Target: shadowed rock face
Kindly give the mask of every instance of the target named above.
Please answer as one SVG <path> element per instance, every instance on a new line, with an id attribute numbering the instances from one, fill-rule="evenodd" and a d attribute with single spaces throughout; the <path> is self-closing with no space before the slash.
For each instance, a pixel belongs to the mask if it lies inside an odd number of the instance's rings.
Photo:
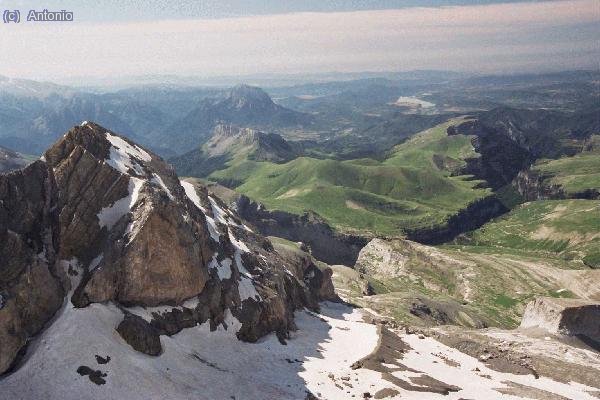
<path id="1" fill-rule="evenodd" d="M 319 300 L 331 297 L 329 292 L 331 271 L 320 270 L 313 264 L 277 253 L 269 241 L 243 225 L 237 216 L 216 198 L 210 197 L 205 189 L 182 185 L 170 166 L 159 157 L 96 124 L 86 122 L 70 131 L 44 154 L 44 158 L 21 171 L 0 177 L 0 266 L 0 374 L 10 366 L 28 338 L 36 334 L 58 309 L 62 303 L 66 289 L 70 289 L 70 301 L 77 307 L 85 307 L 91 303 L 111 301 L 123 308 L 130 317 L 119 332 L 134 348 L 155 354 L 158 335 L 170 335 L 208 320 L 213 329 L 227 318 L 235 318 L 240 324 L 236 335 L 243 340 L 254 341 L 273 330 L 283 339 L 294 328 L 293 311 L 303 307 L 317 309 Z M 153 336 L 141 346 L 135 333 L 139 327 Z M 142 320 L 128 309 L 135 309 L 151 317 Z"/>
<path id="2" fill-rule="evenodd" d="M 236 201 L 237 210 L 240 215 L 259 229 L 261 233 L 284 238 L 293 241 L 306 243 L 310 247 L 312 256 L 331 265 L 340 264 L 351 266 L 355 263 L 361 249 L 369 242 L 369 238 L 336 232 L 319 216 L 311 212 L 298 215 L 278 210 L 269 211 L 261 204 L 254 201 L 241 194 Z"/>
<path id="3" fill-rule="evenodd" d="M 55 185 L 54 180 L 43 162 L 39 161 L 21 170 L 0 177 L 0 374 L 9 368 L 28 339 L 39 331 L 61 305 L 64 294 L 54 268 L 57 245 L 58 220 L 54 211 L 56 206 Z"/>
<path id="4" fill-rule="evenodd" d="M 598 345 L 600 344 L 600 303 L 587 300 L 572 299 L 538 298 L 528 304 L 525 310 L 520 327 L 523 328 L 538 328 L 556 334 L 561 334 L 571 336 L 582 336 L 593 341 Z"/>

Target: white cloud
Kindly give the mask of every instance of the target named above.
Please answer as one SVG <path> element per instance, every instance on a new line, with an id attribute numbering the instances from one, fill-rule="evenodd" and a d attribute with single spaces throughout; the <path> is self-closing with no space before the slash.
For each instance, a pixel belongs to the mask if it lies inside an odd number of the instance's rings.
<path id="1" fill-rule="evenodd" d="M 61 78 L 71 76 L 99 76 L 149 74 L 187 74 L 211 76 L 271 72 L 294 73 L 300 72 L 378 70 L 441 69 L 493 71 L 543 68 L 577 68 L 597 65 L 599 58 L 600 10 L 597 0 L 574 0 L 570 1 L 522 3 L 432 8 L 411 8 L 395 10 L 320 13 L 301 13 L 220 19 L 172 20 L 153 22 L 91 23 L 4 24 L 0 25 L 0 73 L 5 75 L 44 78 Z"/>

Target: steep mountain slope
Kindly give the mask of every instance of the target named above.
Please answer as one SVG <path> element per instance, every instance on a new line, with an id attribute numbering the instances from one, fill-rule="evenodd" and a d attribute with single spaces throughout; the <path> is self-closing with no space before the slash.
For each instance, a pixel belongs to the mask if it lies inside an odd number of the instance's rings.
<path id="1" fill-rule="evenodd" d="M 482 156 L 469 161 L 465 171 L 487 181 L 495 189 L 511 183 L 520 171 L 526 170 L 535 161 L 542 158 L 554 159 L 563 156 L 572 156 L 584 150 L 589 139 L 600 131 L 600 113 L 598 109 L 574 113 L 565 113 L 543 110 L 525 110 L 502 107 L 479 114 L 476 119 L 472 119 L 449 129 L 449 134 L 476 135 L 475 150 Z"/>
<path id="2" fill-rule="evenodd" d="M 242 128 L 231 125 L 218 124 L 214 129 L 212 137 L 200 148 L 170 160 L 181 176 L 207 176 L 214 171 L 225 168 L 227 164 L 245 159 L 256 161 L 263 161 L 279 163 L 289 161 L 298 155 L 297 151 L 279 135 L 271 133 L 266 133 L 249 128 Z"/>
<path id="3" fill-rule="evenodd" d="M 0 146 L 0 173 L 7 172 L 17 169 L 21 168 L 29 164 L 30 160 L 27 159 L 22 155 L 9 149 Z"/>
<path id="4" fill-rule="evenodd" d="M 235 333 L 240 340 L 255 341 L 269 332 L 276 332 L 283 342 L 294 327 L 293 314 L 296 309 L 306 307 L 316 310 L 320 299 L 333 298 L 328 269 L 320 269 L 310 262 L 300 263 L 285 259 L 274 250 L 270 242 L 239 222 L 239 218 L 216 199 L 186 184 L 181 185 L 172 168 L 156 155 L 93 123 L 86 122 L 70 131 L 43 155 L 44 160 L 6 176 L 0 175 L 2 192 L 0 233 L 7 239 L 1 242 L 0 292 L 2 296 L 0 311 L 0 333 L 10 345 L 1 348 L 0 371 L 4 372 L 19 361 L 17 355 L 25 343 L 38 332 L 60 306 L 65 291 L 68 307 L 115 310 L 123 319 L 116 328 L 121 337 L 135 349 L 154 356 L 162 352 L 160 335 L 173 335 L 184 329 L 209 321 L 212 330 L 221 324 L 236 324 Z M 26 298 L 41 299 L 29 303 Z"/>

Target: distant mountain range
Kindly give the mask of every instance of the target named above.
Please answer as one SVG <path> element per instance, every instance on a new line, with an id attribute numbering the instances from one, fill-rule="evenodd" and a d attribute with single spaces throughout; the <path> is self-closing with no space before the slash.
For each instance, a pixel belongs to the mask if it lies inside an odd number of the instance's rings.
<path id="1" fill-rule="evenodd" d="M 0 146 L 0 173 L 7 172 L 17 169 L 21 168 L 28 164 L 29 160 L 22 155 L 18 153 L 8 149 Z"/>
<path id="2" fill-rule="evenodd" d="M 285 139 L 299 142 L 306 152 L 314 156 L 340 158 L 377 157 L 411 135 L 440 123 L 449 117 L 506 106 L 517 108 L 544 108 L 568 112 L 588 110 L 592 113 L 599 100 L 598 89 L 599 73 L 592 71 L 577 71 L 529 76 L 469 76 L 431 72 L 388 74 L 340 75 L 278 87 L 275 81 L 258 81 L 265 89 L 240 84 L 234 88 L 187 86 L 193 84 L 166 80 L 117 90 L 113 88 L 77 88 L 29 80 L 0 77 L 0 145 L 22 153 L 39 155 L 65 131 L 84 120 L 93 120 L 113 128 L 165 157 L 181 155 L 201 145 L 209 139 L 215 126 L 224 123 L 280 134 Z M 394 104 L 400 96 L 435 105 L 425 110 L 407 110 Z"/>

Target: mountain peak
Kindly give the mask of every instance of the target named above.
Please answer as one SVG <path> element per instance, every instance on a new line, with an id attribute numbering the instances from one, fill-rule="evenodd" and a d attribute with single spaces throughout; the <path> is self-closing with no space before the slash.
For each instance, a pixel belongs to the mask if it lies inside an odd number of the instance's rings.
<path id="1" fill-rule="evenodd" d="M 263 90 L 257 87 L 244 84 L 240 84 L 232 88 L 228 94 L 227 99 L 236 109 L 249 108 L 253 108 L 258 106 L 263 107 L 270 107 L 275 105 L 269 95 Z"/>
<path id="2" fill-rule="evenodd" d="M 0 294 L 0 336 L 3 344 L 0 354 L 0 375 L 8 369 L 28 340 L 48 322 L 61 306 L 65 295 L 70 304 L 63 309 L 69 318 L 91 316 L 99 307 L 107 311 L 112 308 L 122 320 L 115 331 L 136 350 L 155 356 L 161 352 L 160 335 L 169 336 L 210 320 L 211 328 L 226 322 L 239 340 L 255 341 L 272 331 L 284 336 L 293 328 L 294 311 L 305 307 L 316 311 L 319 300 L 336 298 L 327 288 L 331 288 L 330 270 L 322 270 L 309 260 L 288 259 L 278 253 L 267 239 L 253 232 L 226 205 L 203 189 L 179 180 L 173 169 L 158 156 L 122 136 L 92 122 L 86 122 L 72 128 L 37 161 L 24 169 L 0 177 L 0 265 L 10 266 L 0 270 L 0 282 L 5 283 Z M 37 300 L 22 303 L 20 297 Z M 110 322 L 110 331 L 114 330 L 117 321 Z"/>

